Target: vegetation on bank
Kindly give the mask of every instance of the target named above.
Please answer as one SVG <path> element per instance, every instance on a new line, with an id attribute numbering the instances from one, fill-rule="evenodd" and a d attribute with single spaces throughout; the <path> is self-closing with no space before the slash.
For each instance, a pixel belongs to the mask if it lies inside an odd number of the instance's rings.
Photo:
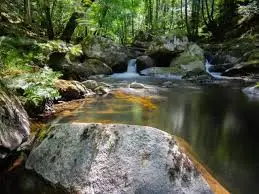
<path id="1" fill-rule="evenodd" d="M 82 46 L 94 37 L 104 37 L 112 42 L 133 47 L 143 47 L 138 41 L 152 41 L 157 37 L 166 35 L 187 36 L 190 40 L 205 43 L 226 41 L 231 42 L 237 42 L 233 38 L 242 38 L 251 41 L 257 40 L 256 32 L 259 25 L 259 1 L 255 0 L 144 0 L 102 0 L 98 1 L 92 0 L 26 0 L 22 1 L 16 0 L 2 0 L 0 11 L 0 75 L 7 85 L 19 94 L 24 104 L 30 104 L 37 106 L 45 101 L 58 99 L 60 95 L 54 84 L 55 80 L 62 77 L 61 73 L 53 71 L 47 67 L 48 60 L 54 53 L 62 53 L 69 64 L 80 61 L 83 53 Z M 93 73 L 100 63 L 89 59 L 85 66 L 95 65 L 96 68 L 91 67 Z M 189 62 L 190 58 L 182 55 L 177 60 Z M 73 65 L 76 73 L 87 69 Z M 174 71 L 181 72 L 181 67 L 171 67 Z M 116 66 L 116 70 L 122 71 L 124 68 Z M 252 55 L 257 57 L 257 52 Z M 104 63 L 100 67 L 106 67 Z"/>

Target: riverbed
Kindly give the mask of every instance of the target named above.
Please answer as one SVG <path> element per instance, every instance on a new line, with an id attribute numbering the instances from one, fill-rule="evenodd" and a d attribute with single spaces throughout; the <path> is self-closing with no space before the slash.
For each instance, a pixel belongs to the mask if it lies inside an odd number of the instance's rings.
<path id="1" fill-rule="evenodd" d="M 165 79 L 135 76 L 133 78 L 123 79 L 120 76 L 116 78 L 112 77 L 101 80 L 113 86 L 112 92 L 108 95 L 91 98 L 87 98 L 78 102 L 75 110 L 60 114 L 52 123 L 84 122 L 111 123 L 123 123 L 127 124 L 151 126 L 160 129 L 185 140 L 192 149 L 192 153 L 211 174 L 216 179 L 231 193 L 257 193 L 259 186 L 257 183 L 257 175 L 259 172 L 259 164 L 258 166 L 259 152 L 257 150 L 259 135 L 258 127 L 259 125 L 259 100 L 254 99 L 252 100 L 242 93 L 242 87 L 224 87 L 220 85 L 211 85 L 201 86 L 181 80 L 169 80 Z M 54 192 L 51 187 L 46 187 L 45 181 L 36 181 L 40 177 L 34 176 L 28 181 L 24 177 L 29 175 L 22 172 L 17 174 L 13 173 L 6 180 L 5 178 L 7 190 L 11 188 L 17 192 L 25 186 L 30 187 L 30 181 L 35 181 L 37 186 L 38 191 Z M 146 87 L 143 89 L 135 89 L 127 87 L 133 82 L 142 83 Z M 16 182 L 23 185 L 15 190 L 12 185 Z M 56 189 L 54 193 L 58 193 Z"/>
<path id="2" fill-rule="evenodd" d="M 199 159 L 210 171 L 214 177 L 232 193 L 256 193 L 259 189 L 256 178 L 259 171 L 258 158 L 259 160 L 259 153 L 257 150 L 259 135 L 258 127 L 259 125 L 259 101 L 255 100 L 251 100 L 242 93 L 241 88 L 235 87 L 235 88 L 216 86 L 199 86 L 178 80 L 173 80 L 170 88 L 161 87 L 166 80 L 160 79 L 155 80 L 142 78 L 135 78 L 131 80 L 107 79 L 105 81 L 117 84 L 117 91 L 112 95 L 101 97 L 87 101 L 71 115 L 66 116 L 59 120 L 59 122 L 90 122 L 113 123 L 122 123 L 138 125 L 143 125 L 155 127 L 182 138 L 190 145 Z M 146 84 L 148 89 L 125 89 L 126 85 L 134 81 Z"/>

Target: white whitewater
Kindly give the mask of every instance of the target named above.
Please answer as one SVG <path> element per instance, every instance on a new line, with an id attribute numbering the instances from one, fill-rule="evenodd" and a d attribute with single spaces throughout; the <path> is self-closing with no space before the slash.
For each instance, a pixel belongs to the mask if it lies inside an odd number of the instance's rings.
<path id="1" fill-rule="evenodd" d="M 225 76 L 221 76 L 221 73 L 215 72 L 210 72 L 210 68 L 214 65 L 212 65 L 207 61 L 209 60 L 206 60 L 205 67 L 207 73 L 209 74 L 213 77 L 217 79 L 222 79 L 222 77 L 223 77 Z"/>
<path id="2" fill-rule="evenodd" d="M 128 61 L 127 72 L 121 73 L 116 73 L 110 76 L 113 78 L 123 78 L 125 79 L 137 77 L 141 76 L 137 73 L 136 66 L 136 59 L 132 59 Z"/>
<path id="3" fill-rule="evenodd" d="M 205 66 L 206 72 L 212 76 L 213 78 L 218 79 L 233 80 L 247 80 L 247 78 L 235 77 L 222 76 L 221 73 L 217 72 L 211 72 L 210 69 L 213 65 L 210 64 L 208 60 L 206 60 Z"/>

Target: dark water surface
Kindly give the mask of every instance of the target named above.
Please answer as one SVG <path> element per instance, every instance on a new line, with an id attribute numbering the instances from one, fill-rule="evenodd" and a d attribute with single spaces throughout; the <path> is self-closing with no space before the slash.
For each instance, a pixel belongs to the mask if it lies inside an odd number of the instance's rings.
<path id="1" fill-rule="evenodd" d="M 91 103 L 87 103 L 77 110 L 74 115 L 63 118 L 60 122 L 92 122 L 115 123 L 122 123 L 153 126 L 174 135 L 180 136 L 190 144 L 201 160 L 211 171 L 214 177 L 220 181 L 231 193 L 259 193 L 259 186 L 257 178 L 259 174 L 259 101 L 250 100 L 238 89 L 224 88 L 216 86 L 208 86 L 200 88 L 192 87 L 181 83 L 172 88 L 163 90 L 157 93 L 163 98 L 156 98 L 150 101 L 149 98 L 131 98 L 120 96 L 109 96 L 105 98 L 100 98 Z"/>

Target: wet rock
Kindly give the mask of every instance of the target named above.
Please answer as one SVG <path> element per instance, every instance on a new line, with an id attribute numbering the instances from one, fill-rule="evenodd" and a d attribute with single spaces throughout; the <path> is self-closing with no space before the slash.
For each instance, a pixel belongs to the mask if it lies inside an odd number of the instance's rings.
<path id="1" fill-rule="evenodd" d="M 170 81 L 166 81 L 168 82 L 164 82 L 162 85 L 162 87 L 169 88 L 173 87 L 174 85 L 174 83 Z"/>
<path id="2" fill-rule="evenodd" d="M 103 37 L 87 37 L 82 44 L 84 53 L 87 57 L 88 58 L 98 59 L 98 60 L 106 63 L 113 71 L 114 72 L 118 73 L 125 72 L 127 69 L 127 63 L 129 59 L 126 50 L 121 45 L 117 44 L 111 40 Z"/>
<path id="3" fill-rule="evenodd" d="M 154 63 L 153 59 L 151 57 L 147 56 L 141 56 L 137 58 L 136 63 L 136 68 L 137 72 L 139 72 L 147 68 L 154 67 L 155 64 Z"/>
<path id="4" fill-rule="evenodd" d="M 180 150 L 173 137 L 166 133 L 154 128 L 142 126 L 119 125 L 83 124 L 63 124 L 54 127 L 53 131 L 45 138 L 41 144 L 32 151 L 26 163 L 26 168 L 34 171 L 53 184 L 59 184 L 68 191 L 75 193 L 187 193 L 213 193 L 204 178 L 199 174 L 192 163 L 184 153 Z"/>
<path id="5" fill-rule="evenodd" d="M 259 72 L 259 60 L 251 60 L 253 61 L 243 62 L 238 64 L 222 73 L 223 76 L 245 76 L 253 74 L 258 74 Z"/>
<path id="6" fill-rule="evenodd" d="M 153 67 L 151 68 L 145 69 L 140 72 L 141 75 L 150 76 L 152 76 L 162 78 L 170 78 L 181 79 L 182 75 L 184 72 L 181 68 L 175 67 Z"/>
<path id="7" fill-rule="evenodd" d="M 104 95 L 110 93 L 110 89 L 106 87 L 102 86 L 98 86 L 100 87 L 95 88 L 94 92 L 99 95 Z"/>
<path id="8" fill-rule="evenodd" d="M 134 82 L 130 84 L 129 87 L 135 89 L 141 89 L 145 88 L 145 85 L 140 83 Z"/>
<path id="9" fill-rule="evenodd" d="M 106 75 L 102 74 L 98 75 L 93 75 L 88 77 L 88 79 L 93 80 L 98 79 L 96 80 L 104 78 Z"/>
<path id="10" fill-rule="evenodd" d="M 104 82 L 99 82 L 99 85 L 102 86 L 109 88 L 112 88 L 113 86 Z"/>
<path id="11" fill-rule="evenodd" d="M 67 101 L 77 99 L 84 98 L 87 96 L 93 95 L 93 92 L 85 87 L 84 84 L 81 83 L 77 81 L 73 81 L 63 80 L 60 79 L 55 82 L 55 87 L 58 89 L 61 96 L 62 97 L 61 100 Z"/>
<path id="12" fill-rule="evenodd" d="M 6 90 L 6 88 L 0 82 L 0 161 L 7 156 L 10 152 L 14 150 L 24 142 L 28 139 L 30 132 L 29 125 L 28 116 L 26 112 L 19 101 L 13 94 Z"/>
<path id="13" fill-rule="evenodd" d="M 81 83 L 87 88 L 93 90 L 99 86 L 98 82 L 94 80 L 88 80 Z"/>
<path id="14" fill-rule="evenodd" d="M 258 98 L 259 96 L 259 86 L 258 85 L 254 85 L 256 86 L 247 87 L 242 90 L 248 97 L 254 97 Z"/>
<path id="15" fill-rule="evenodd" d="M 204 60 L 205 62 L 203 49 L 201 49 L 198 45 L 193 43 L 189 43 L 186 47 L 185 51 L 171 61 L 170 66 L 175 68 L 177 67 L 180 69 L 182 69 L 182 73 L 183 75 L 196 69 L 199 69 L 205 71 Z"/>

